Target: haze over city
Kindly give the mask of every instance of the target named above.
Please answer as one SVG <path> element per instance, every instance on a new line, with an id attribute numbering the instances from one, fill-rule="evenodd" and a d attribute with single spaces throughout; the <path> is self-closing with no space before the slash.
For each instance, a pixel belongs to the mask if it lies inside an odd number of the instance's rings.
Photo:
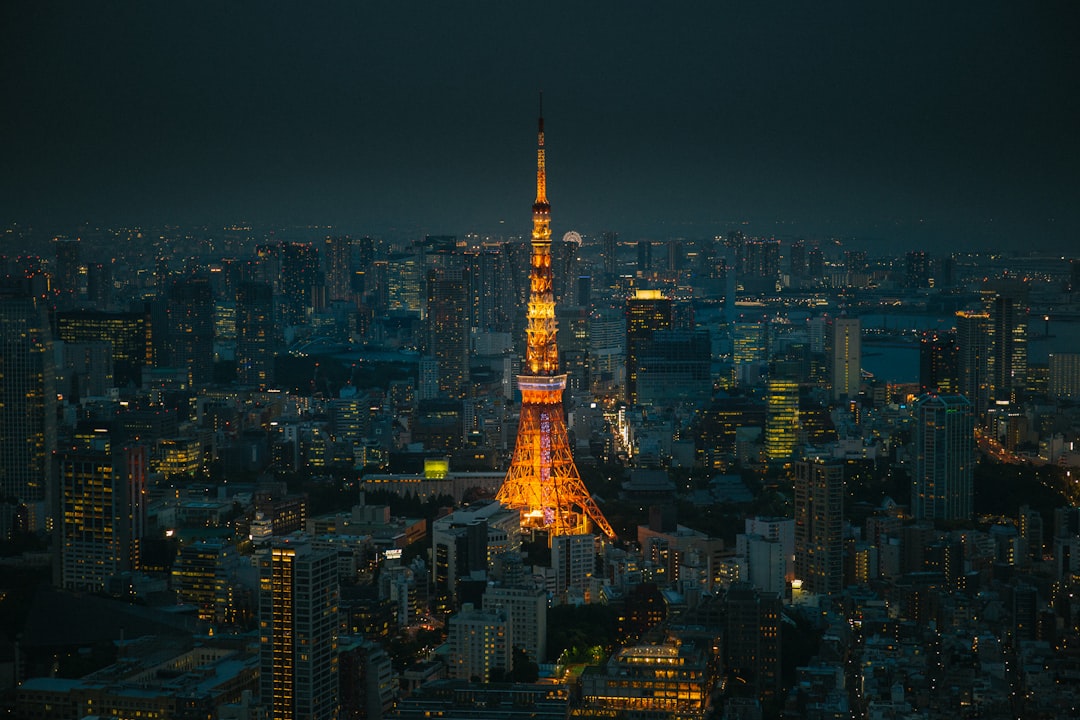
<path id="1" fill-rule="evenodd" d="M 45 720 L 567 720 L 571 718 L 677 720 L 1054 720 L 1080 717 L 1080 118 L 1076 9 L 1066 4 L 956 3 L 934 6 L 587 3 L 291 3 L 6 3 L 0 6 L 0 660 L 0 716 Z"/>
<path id="2" fill-rule="evenodd" d="M 0 86 L 6 109 L 0 120 L 6 150 L 0 182 L 0 219 L 74 235 L 80 226 L 187 224 L 329 225 L 351 233 L 519 233 L 527 224 L 519 199 L 529 193 L 529 119 L 536 116 L 536 91 L 545 91 L 552 149 L 550 164 L 558 231 L 615 229 L 628 239 L 711 236 L 744 224 L 753 234 L 812 238 L 843 237 L 871 249 L 898 242 L 927 247 L 1065 252 L 1075 240 L 1080 219 L 1080 100 L 1077 95 L 1077 11 L 1071 3 L 919 3 L 887 8 L 852 3 L 690 3 L 668 8 L 645 2 L 549 3 L 534 6 L 481 2 L 438 4 L 324 2 L 308 8 L 284 3 L 11 3 L 0 9 Z"/>

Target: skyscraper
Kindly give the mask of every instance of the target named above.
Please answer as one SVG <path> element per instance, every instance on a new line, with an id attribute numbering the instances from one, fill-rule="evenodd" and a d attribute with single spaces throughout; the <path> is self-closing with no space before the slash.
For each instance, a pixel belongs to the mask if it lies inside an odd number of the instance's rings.
<path id="1" fill-rule="evenodd" d="M 959 364 L 959 349 L 955 336 L 950 333 L 942 333 L 935 331 L 926 331 L 922 336 L 920 343 L 920 369 L 919 378 L 921 393 L 955 394 L 959 392 L 960 369 Z"/>
<path id="2" fill-rule="evenodd" d="M 562 401 L 567 375 L 559 373 L 551 258 L 550 206 L 547 200 L 543 116 L 539 120 L 537 163 L 537 191 L 533 209 L 530 274 L 530 294 L 527 312 L 525 374 L 518 376 L 518 386 L 523 395 L 517 438 L 509 470 L 496 498 L 505 505 L 521 512 L 522 527 L 545 532 L 549 537 L 588 533 L 592 524 L 609 537 L 614 537 L 614 532 L 581 480 L 570 448 Z"/>
<path id="3" fill-rule="evenodd" d="M 30 508 L 30 529 L 43 530 L 53 510 L 46 502 L 54 500 L 48 492 L 52 470 L 52 458 L 56 445 L 56 401 L 53 345 L 43 306 L 38 299 L 16 293 L 0 292 L 0 499 L 10 498 Z"/>
<path id="4" fill-rule="evenodd" d="M 108 580 L 121 572 L 138 568 L 140 543 L 144 529 L 145 446 L 113 447 L 111 434 L 107 428 L 93 427 L 77 433 L 75 447 L 57 453 L 60 505 L 60 585 L 65 589 L 90 592 L 104 592 Z"/>
<path id="5" fill-rule="evenodd" d="M 769 461 L 787 460 L 796 450 L 799 425 L 799 398 L 798 383 L 794 380 L 777 377 L 768 379 L 766 390 L 766 415 L 765 442 L 766 456 Z"/>
<path id="6" fill-rule="evenodd" d="M 468 359 L 472 306 L 468 272 L 456 267 L 432 267 L 427 270 L 427 314 L 427 354 L 437 359 L 439 392 L 445 397 L 456 399 L 464 399 L 468 374 Z"/>
<path id="7" fill-rule="evenodd" d="M 989 316 L 986 312 L 960 311 L 956 313 L 957 347 L 958 392 L 968 398 L 973 405 L 976 415 L 981 418 L 985 413 L 989 405 L 989 388 L 987 376 L 987 343 Z"/>
<path id="8" fill-rule="evenodd" d="M 1027 285 L 1018 281 L 1003 281 L 996 283 L 988 283 L 982 290 L 984 308 L 988 314 L 987 335 L 987 375 L 991 402 L 1015 402 L 1017 392 L 1025 389 L 1027 377 Z"/>
<path id="9" fill-rule="evenodd" d="M 260 680 L 262 701 L 272 718 L 287 720 L 329 720 L 337 717 L 338 689 L 337 645 L 339 597 L 336 554 L 330 551 L 315 550 L 303 536 L 296 535 L 274 540 L 259 562 L 260 574 Z"/>
<path id="10" fill-rule="evenodd" d="M 855 398 L 859 393 L 861 382 L 861 323 L 858 318 L 838 317 L 833 321 L 832 336 L 832 396 L 834 400 Z"/>
<path id="11" fill-rule="evenodd" d="M 194 277 L 174 283 L 170 290 L 168 308 L 170 365 L 187 368 L 190 385 L 197 387 L 208 384 L 213 380 L 213 298 L 208 279 L 204 277 Z"/>
<path id="12" fill-rule="evenodd" d="M 153 356 L 149 318 L 140 312 L 116 313 L 93 310 L 74 310 L 57 313 L 56 318 L 58 339 L 68 343 L 107 342 L 111 344 L 115 382 L 118 387 L 140 386 L 142 368 L 151 363 Z"/>
<path id="13" fill-rule="evenodd" d="M 838 462 L 828 462 L 818 459 L 806 459 L 795 463 L 795 578 L 803 581 L 803 588 L 809 592 L 821 594 L 837 593 L 842 589 L 843 575 L 843 540 L 842 536 L 844 481 L 843 465 Z"/>
<path id="14" fill-rule="evenodd" d="M 974 414 L 971 403 L 963 396 L 954 395 L 948 396 L 924 395 L 915 406 L 915 445 L 916 453 L 912 487 L 912 514 L 917 519 L 940 520 L 969 520 L 973 511 L 973 474 L 975 462 Z"/>
<path id="15" fill-rule="evenodd" d="M 268 283 L 256 282 L 241 282 L 237 289 L 237 347 L 236 356 L 237 378 L 240 383 L 265 388 L 273 383 L 275 346 L 276 337 L 273 316 L 274 307 L 272 289 Z"/>
<path id="16" fill-rule="evenodd" d="M 1048 395 L 1054 399 L 1060 399 L 1073 400 L 1080 399 L 1080 353 L 1051 353 L 1049 357 L 1049 370 Z"/>
<path id="17" fill-rule="evenodd" d="M 665 297 L 660 290 L 638 290 L 633 297 L 626 300 L 626 386 L 627 400 L 632 406 L 638 402 L 637 383 L 641 353 L 656 331 L 670 329 L 673 325 L 673 300 Z"/>
<path id="18" fill-rule="evenodd" d="M 80 278 L 81 260 L 80 243 L 79 239 L 56 238 L 53 242 L 55 253 L 55 266 L 52 275 L 52 289 L 57 298 L 58 307 L 68 308 L 74 305 L 80 294 Z"/>

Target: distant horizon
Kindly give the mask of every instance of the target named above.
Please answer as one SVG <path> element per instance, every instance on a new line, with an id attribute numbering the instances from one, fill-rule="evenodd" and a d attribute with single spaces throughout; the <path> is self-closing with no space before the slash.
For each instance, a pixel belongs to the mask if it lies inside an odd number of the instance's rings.
<path id="1" fill-rule="evenodd" d="M 527 234 L 534 189 L 538 91 L 544 91 L 548 186 L 555 232 L 615 230 L 627 238 L 708 237 L 746 221 L 754 235 L 844 239 L 874 252 L 903 248 L 1071 253 L 1080 236 L 1080 96 L 1073 90 L 1080 68 L 1073 30 L 1080 24 L 1080 5 L 964 1 L 910 6 L 793 4 L 783 7 L 706 3 L 666 8 L 638 1 L 548 2 L 538 9 L 487 3 L 428 6 L 329 0 L 315 8 L 249 2 L 157 4 L 120 0 L 107 4 L 11 2 L 0 6 L 0 93 L 7 103 L 0 124 L 5 153 L 0 179 L 0 221 L 73 228 L 77 223 L 214 225 L 241 220 L 276 226 L 319 224 L 364 234 L 478 232 Z"/>
<path id="2" fill-rule="evenodd" d="M 557 241 L 570 232 L 580 233 L 588 244 L 595 243 L 603 232 L 616 232 L 621 242 L 630 243 L 645 241 L 660 243 L 676 240 L 694 242 L 727 236 L 729 232 L 740 231 L 750 238 L 778 240 L 785 244 L 801 240 L 811 244 L 839 244 L 840 249 L 862 249 L 878 257 L 899 257 L 912 250 L 924 251 L 933 256 L 956 254 L 1002 254 L 1010 256 L 1080 258 L 1080 247 L 1068 252 L 1035 244 L 1022 248 L 1007 248 L 976 240 L 966 243 L 933 241 L 933 228 L 923 225 L 907 236 L 901 228 L 896 229 L 897 239 L 890 239 L 883 233 L 877 236 L 811 231 L 799 232 L 799 223 L 777 221 L 759 224 L 749 221 L 681 223 L 681 234 L 670 228 L 656 232 L 635 231 L 616 227 L 585 228 L 578 226 L 562 228 L 555 216 L 553 237 Z M 212 222 L 167 222 L 29 223 L 13 222 L 0 226 L 0 254 L 11 255 L 12 230 L 34 233 L 34 245 L 46 244 L 57 238 L 77 239 L 100 232 L 114 232 L 126 230 L 157 231 L 172 229 L 206 233 L 201 237 L 212 238 L 217 234 L 248 228 L 255 235 L 282 235 L 275 240 L 309 242 L 332 236 L 371 237 L 386 243 L 406 243 L 432 235 L 451 235 L 461 239 L 474 235 L 491 241 L 528 240 L 529 230 L 526 224 L 516 233 L 509 223 L 496 223 L 492 230 L 411 226 L 406 223 L 382 227 L 372 226 L 351 226 L 323 223 L 286 223 L 231 220 Z M 777 228 L 769 232 L 763 228 L 770 224 Z M 924 237 L 922 246 L 913 237 Z"/>

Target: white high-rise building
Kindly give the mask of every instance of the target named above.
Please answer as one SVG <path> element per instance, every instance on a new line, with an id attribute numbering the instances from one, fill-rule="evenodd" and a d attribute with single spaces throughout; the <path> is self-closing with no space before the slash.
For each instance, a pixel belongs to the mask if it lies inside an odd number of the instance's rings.
<path id="1" fill-rule="evenodd" d="M 524 650 L 532 661 L 539 663 L 544 661 L 546 653 L 547 616 L 547 596 L 544 588 L 528 587 L 510 587 L 494 586 L 488 588 L 483 597 L 483 607 L 486 612 L 500 612 L 507 618 L 512 631 L 513 645 Z"/>
<path id="2" fill-rule="evenodd" d="M 590 581 L 595 570 L 597 549 L 597 536 L 589 534 L 559 536 L 552 538 L 551 546 L 552 554 L 552 566 L 555 576 L 555 592 L 556 602 L 565 597 L 569 591 L 573 590 L 587 597 Z"/>
<path id="3" fill-rule="evenodd" d="M 503 612 L 489 612 L 477 610 L 471 603 L 465 603 L 460 612 L 450 617 L 448 630 L 449 656 L 448 675 L 453 678 L 486 682 L 491 679 L 493 670 L 505 672 L 512 668 L 512 627 Z"/>

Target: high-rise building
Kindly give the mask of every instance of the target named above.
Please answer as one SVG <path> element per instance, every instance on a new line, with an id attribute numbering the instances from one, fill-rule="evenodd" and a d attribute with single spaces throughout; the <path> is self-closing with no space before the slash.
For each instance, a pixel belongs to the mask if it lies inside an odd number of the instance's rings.
<path id="1" fill-rule="evenodd" d="M 80 294 L 81 244 L 79 239 L 57 238 L 53 242 L 55 254 L 55 264 L 52 276 L 52 289 L 57 297 L 57 305 L 62 308 L 71 307 L 78 299 Z"/>
<path id="2" fill-rule="evenodd" d="M 426 311 L 427 333 L 426 349 L 429 355 L 437 360 L 439 392 L 445 397 L 459 399 L 465 398 L 468 375 L 468 364 L 472 303 L 468 273 L 457 267 L 432 267 L 427 272 L 427 296 Z"/>
<path id="3" fill-rule="evenodd" d="M 174 283 L 169 292 L 169 302 L 167 310 L 169 319 L 169 360 L 171 366 L 187 368 L 189 384 L 194 387 L 209 384 L 213 378 L 213 297 L 208 279 L 204 277 L 193 277 Z"/>
<path id="4" fill-rule="evenodd" d="M 809 271 L 806 242 L 802 240 L 797 240 L 791 243 L 789 261 L 790 273 L 793 283 L 804 279 L 809 275 Z"/>
<path id="5" fill-rule="evenodd" d="M 657 331 L 671 329 L 673 325 L 673 301 L 658 290 L 638 290 L 633 297 L 628 298 L 626 302 L 626 399 L 632 406 L 638 402 L 637 379 L 642 350 Z"/>
<path id="6" fill-rule="evenodd" d="M 284 242 L 276 249 L 280 256 L 280 288 L 282 303 L 281 308 L 283 325 L 298 325 L 306 323 L 307 311 L 315 305 L 315 288 L 319 281 L 319 264 L 318 249 L 310 243 L 292 242 Z"/>
<path id="7" fill-rule="evenodd" d="M 89 592 L 104 592 L 110 578 L 139 566 L 140 542 L 144 533 L 145 515 L 144 498 L 146 471 L 144 446 L 114 447 L 108 428 L 95 427 L 76 432 L 76 446 L 57 453 L 60 504 L 59 583 L 64 589 Z"/>
<path id="8" fill-rule="evenodd" d="M 730 586 L 724 598 L 725 618 L 724 650 L 725 658 L 725 669 L 747 680 L 759 698 L 766 699 L 775 696 L 781 690 L 781 640 L 780 635 L 782 603 L 779 594 L 759 590 L 749 583 L 738 581 Z"/>
<path id="9" fill-rule="evenodd" d="M 43 305 L 35 298 L 18 294 L 0 293 L 0 496 L 28 506 L 30 530 L 47 530 L 46 519 L 52 516 L 55 500 L 49 492 L 53 457 L 57 439 L 55 379 L 56 375 L 53 345 Z"/>
<path id="10" fill-rule="evenodd" d="M 906 260 L 904 282 L 908 288 L 922 288 L 929 287 L 931 275 L 931 262 L 928 254 L 924 251 L 909 251 L 905 257 L 905 262 Z"/>
<path id="11" fill-rule="evenodd" d="M 853 399 L 859 394 L 861 383 L 861 321 L 857 318 L 839 317 L 834 319 L 831 338 L 832 360 L 832 396 L 834 400 Z"/>
<path id="12" fill-rule="evenodd" d="M 487 682 L 493 679 L 493 675 L 500 675 L 512 668 L 513 628 L 502 611 L 477 610 L 471 603 L 466 603 L 460 612 L 450 617 L 448 624 L 448 673 L 450 677 L 478 682 Z"/>
<path id="13" fill-rule="evenodd" d="M 551 559 L 555 577 L 555 603 L 564 603 L 571 594 L 587 598 L 589 581 L 596 569 L 596 537 L 588 534 L 558 536 L 551 541 Z"/>
<path id="14" fill-rule="evenodd" d="M 1049 370 L 1048 393 L 1051 398 L 1062 400 L 1075 400 L 1080 399 L 1080 353 L 1051 353 L 1049 357 Z"/>
<path id="15" fill-rule="evenodd" d="M 799 419 L 799 390 L 797 381 L 778 377 L 768 379 L 766 390 L 766 411 L 765 444 L 766 457 L 770 461 L 788 460 L 795 451 L 798 441 Z"/>
<path id="16" fill-rule="evenodd" d="M 354 242 L 349 236 L 326 237 L 325 245 L 326 279 L 326 286 L 329 301 L 350 299 L 353 293 L 352 280 L 353 272 Z"/>
<path id="17" fill-rule="evenodd" d="M 953 334 L 929 331 L 922 334 L 920 342 L 920 371 L 919 375 L 920 389 L 922 393 L 956 394 L 960 392 L 959 385 L 960 380 L 959 349 L 956 338 Z"/>
<path id="18" fill-rule="evenodd" d="M 593 525 L 610 538 L 615 534 L 581 480 L 570 446 L 562 400 L 567 375 L 560 374 L 551 261 L 550 205 L 547 200 L 543 117 L 539 121 L 537 164 L 537 193 L 533 208 L 530 274 L 530 292 L 527 313 L 525 374 L 518 376 L 518 388 L 523 393 L 517 440 L 507 475 L 496 497 L 506 506 L 520 511 L 523 528 L 546 533 L 548 538 L 588 533 Z"/>
<path id="19" fill-rule="evenodd" d="M 636 355 L 634 359 L 636 403 L 643 406 L 669 406 L 682 402 L 695 405 L 707 403 L 712 391 L 711 360 L 711 345 L 709 332 L 705 330 L 657 330 L 650 338 L 635 342 Z"/>
<path id="20" fill-rule="evenodd" d="M 618 232 L 606 231 L 601 234 L 603 267 L 606 284 L 613 284 L 618 272 L 617 252 L 618 242 Z"/>
<path id="21" fill-rule="evenodd" d="M 970 400 L 978 417 L 983 417 L 989 406 L 989 386 L 987 374 L 988 335 L 989 315 L 984 312 L 960 311 L 956 313 L 957 345 L 958 392 Z"/>
<path id="22" fill-rule="evenodd" d="M 637 242 L 637 268 L 640 273 L 649 273 L 652 268 L 652 243 L 648 240 L 642 239 Z"/>
<path id="23" fill-rule="evenodd" d="M 102 263 L 90 263 L 87 267 L 87 301 L 91 307 L 102 310 L 108 309 L 112 301 L 113 287 L 112 265 L 108 262 Z"/>
<path id="24" fill-rule="evenodd" d="M 337 560 L 335 552 L 316 550 L 301 534 L 273 540 L 270 547 L 259 559 L 260 581 L 259 603 L 261 700 L 272 718 L 318 720 L 330 720 L 337 717 L 338 695 L 338 675 L 337 654 L 339 599 Z"/>
<path id="25" fill-rule="evenodd" d="M 241 384 L 265 388 L 273 383 L 275 347 L 274 309 L 272 288 L 268 283 L 256 282 L 241 282 L 237 289 L 237 345 L 236 356 L 237 378 Z"/>
<path id="26" fill-rule="evenodd" d="M 915 519 L 942 520 L 969 520 L 973 511 L 973 476 L 975 461 L 974 410 L 969 400 L 965 396 L 953 395 L 946 396 L 926 395 L 921 397 L 915 407 L 915 460 L 913 476 L 911 506 Z"/>
<path id="27" fill-rule="evenodd" d="M 829 462 L 817 459 L 806 459 L 795 463 L 795 578 L 801 580 L 806 591 L 819 594 L 833 594 L 841 591 L 843 580 L 843 538 L 842 533 L 844 486 L 844 466 L 838 462 Z"/>
<path id="28" fill-rule="evenodd" d="M 768 359 L 768 340 L 767 325 L 763 322 L 740 322 L 734 324 L 732 331 L 733 349 L 732 358 L 736 376 L 736 381 L 741 384 L 753 384 L 758 377 L 761 365 Z"/>
<path id="29" fill-rule="evenodd" d="M 547 650 L 547 594 L 544 588 L 523 584 L 519 586 L 510 586 L 500 585 L 488 587 L 483 596 L 483 611 L 501 613 L 506 619 L 512 634 L 513 646 L 521 648 L 533 662 L 540 663 L 545 661 Z"/>
<path id="30" fill-rule="evenodd" d="M 1027 380 L 1027 306 L 1028 286 L 1018 281 L 987 283 L 982 289 L 984 309 L 988 314 L 987 333 L 987 376 L 991 401 L 1015 403 L 1017 392 L 1024 390 Z"/>
<path id="31" fill-rule="evenodd" d="M 143 314 L 134 312 L 117 313 L 92 310 L 75 310 L 56 313 L 57 340 L 70 343 L 109 342 L 112 349 L 114 379 L 118 387 L 140 386 L 142 368 L 152 363 L 153 351 L 149 319 Z"/>

